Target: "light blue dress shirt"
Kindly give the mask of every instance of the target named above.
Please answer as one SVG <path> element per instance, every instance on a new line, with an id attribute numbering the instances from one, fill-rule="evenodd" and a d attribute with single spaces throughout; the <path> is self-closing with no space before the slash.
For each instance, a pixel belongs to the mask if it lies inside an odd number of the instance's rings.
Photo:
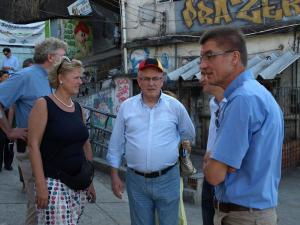
<path id="1" fill-rule="evenodd" d="M 51 91 L 48 79 L 48 74 L 46 70 L 41 66 L 37 64 L 23 69 L 19 71 L 12 76 L 4 82 L 0 83 L 0 103 L 6 108 L 8 108 L 15 103 L 16 107 L 16 121 L 17 127 L 22 128 L 28 128 L 28 117 L 31 110 L 36 100 L 40 97 L 48 95 L 52 92 Z"/>
<path id="2" fill-rule="evenodd" d="M 205 150 L 209 151 L 212 150 L 216 137 L 217 128 L 216 125 L 216 114 L 218 110 L 222 112 L 223 106 L 224 108 L 227 101 L 226 98 L 223 98 L 220 103 L 217 102 L 215 98 L 216 97 L 212 97 L 209 102 L 210 114 L 211 114 L 209 128 L 207 145 L 207 149 Z"/>
<path id="3" fill-rule="evenodd" d="M 255 80 L 251 72 L 248 70 L 240 74 L 226 89 L 224 95 L 227 100 L 217 133 L 216 141 L 213 147 L 212 154 L 212 158 L 236 169 L 236 172 L 228 173 L 225 178 L 225 181 L 216 187 L 216 198 L 222 202 L 229 202 L 253 208 L 265 209 L 277 206 L 278 189 L 281 173 L 282 148 L 284 133 L 284 128 L 282 111 L 269 91 Z"/>
<path id="4" fill-rule="evenodd" d="M 159 100 L 155 106 L 151 108 L 144 103 L 141 94 L 132 97 L 123 102 L 118 113 L 114 126 L 108 149 L 107 160 L 110 165 L 115 168 L 119 168 L 122 156 L 124 153 L 128 167 L 141 172 L 150 172 L 160 170 L 176 163 L 178 159 L 178 146 L 181 140 L 192 140 L 195 136 L 195 130 L 192 122 L 184 106 L 179 101 L 172 97 L 162 93 Z"/>
<path id="5" fill-rule="evenodd" d="M 15 73 L 18 69 L 19 71 L 19 62 L 17 58 L 15 56 L 11 55 L 9 58 L 5 56 L 3 59 L 2 65 L 2 69 L 4 67 L 10 67 L 14 68 L 12 70 L 8 70 L 8 71 L 10 74 Z"/>

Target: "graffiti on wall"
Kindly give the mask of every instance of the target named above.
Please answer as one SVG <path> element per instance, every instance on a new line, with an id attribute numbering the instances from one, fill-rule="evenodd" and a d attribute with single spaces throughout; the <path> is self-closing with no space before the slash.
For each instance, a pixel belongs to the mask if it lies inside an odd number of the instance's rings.
<path id="1" fill-rule="evenodd" d="M 159 58 L 162 65 L 164 69 L 167 69 L 165 70 L 169 69 L 169 54 L 166 52 L 164 52 Z"/>
<path id="2" fill-rule="evenodd" d="M 102 112 L 108 113 L 112 113 L 113 111 L 113 104 L 112 93 L 111 89 L 106 89 L 102 91 L 101 91 L 95 96 L 94 101 L 93 108 L 94 108 Z M 107 116 L 96 113 L 95 112 L 95 116 L 92 121 L 95 126 L 102 127 L 102 128 L 105 127 L 105 123 L 107 118 Z M 112 127 L 112 122 L 113 121 L 109 120 L 107 125 L 108 128 Z"/>
<path id="3" fill-rule="evenodd" d="M 121 103 L 126 100 L 126 99 L 130 97 L 130 85 L 131 83 L 129 79 L 127 78 L 116 78 L 114 81 L 116 86 L 115 89 L 115 98 L 114 111 L 115 115 L 119 110 Z"/>
<path id="4" fill-rule="evenodd" d="M 150 52 L 148 48 L 143 48 L 145 49 L 138 49 L 132 50 L 130 54 L 129 55 L 129 60 L 131 64 L 131 71 L 133 74 L 137 74 L 138 70 L 139 63 L 143 60 L 149 57 Z"/>
<path id="5" fill-rule="evenodd" d="M 198 0 L 186 0 L 177 4 L 176 5 L 176 13 L 178 17 L 183 18 L 175 25 L 178 27 L 177 32 L 192 30 L 198 31 L 210 25 L 231 24 L 240 26 L 247 25 L 257 25 L 262 24 L 264 25 L 273 24 L 279 21 L 287 22 L 300 19 L 300 5 L 299 0 L 272 0 L 274 1 L 266 0 L 222 0 L 218 1 Z"/>
<path id="6" fill-rule="evenodd" d="M 64 20 L 64 39 L 68 44 L 69 48 L 68 49 L 68 56 L 72 58 L 80 59 L 90 54 L 91 53 L 92 45 L 93 40 L 91 27 L 88 22 L 86 22 L 78 20 Z"/>
<path id="7" fill-rule="evenodd" d="M 131 73 L 136 74 L 137 74 L 138 70 L 139 63 L 143 60 L 150 57 L 158 58 L 160 60 L 163 67 L 166 71 L 170 68 L 170 56 L 168 50 L 168 49 L 161 50 L 161 52 L 155 55 L 156 49 L 152 48 L 153 49 L 146 48 L 142 48 L 144 49 L 138 49 L 132 50 L 130 54 L 129 55 L 129 61 L 131 65 L 130 64 Z"/>

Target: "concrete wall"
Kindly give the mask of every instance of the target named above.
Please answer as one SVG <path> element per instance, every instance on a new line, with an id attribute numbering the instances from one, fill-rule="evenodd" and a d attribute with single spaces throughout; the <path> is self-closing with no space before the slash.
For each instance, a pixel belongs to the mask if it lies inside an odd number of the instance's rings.
<path id="1" fill-rule="evenodd" d="M 216 1 L 189 0 L 173 1 L 162 3 L 156 3 L 156 0 L 126 0 L 127 4 L 125 12 L 127 21 L 125 27 L 127 34 L 128 42 L 141 38 L 155 37 L 159 37 L 165 29 L 162 27 L 163 21 L 162 11 L 166 13 L 165 22 L 166 27 L 165 32 L 166 35 L 179 34 L 200 34 L 208 28 L 213 26 L 226 25 L 231 25 L 243 28 L 249 31 L 254 30 L 264 30 L 269 28 L 299 23 L 300 17 L 300 7 L 297 0 L 287 1 L 277 0 L 267 1 L 261 6 L 261 1 L 244 0 L 234 1 L 230 0 Z"/>
<path id="2" fill-rule="evenodd" d="M 175 5 L 172 3 L 164 3 L 156 4 L 156 0 L 146 0 L 142 1 L 138 0 L 127 0 L 127 6 L 125 11 L 126 17 L 126 23 L 125 27 L 127 32 L 127 38 L 128 42 L 132 41 L 132 40 L 141 38 L 150 37 L 155 37 L 160 36 L 161 29 L 161 24 L 163 23 L 163 19 L 162 12 L 166 12 L 166 19 L 173 22 L 167 23 L 166 30 L 167 34 L 175 33 Z"/>

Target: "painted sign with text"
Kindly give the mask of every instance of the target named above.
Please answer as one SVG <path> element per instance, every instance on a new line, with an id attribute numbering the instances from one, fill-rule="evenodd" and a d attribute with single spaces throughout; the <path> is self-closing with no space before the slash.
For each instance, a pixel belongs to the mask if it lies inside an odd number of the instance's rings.
<path id="1" fill-rule="evenodd" d="M 0 44 L 2 45 L 6 45 L 13 46 L 11 45 L 30 46 L 35 46 L 35 44 L 44 40 L 45 38 L 45 22 L 40 22 L 28 24 L 22 25 L 24 24 L 15 24 L 0 20 Z"/>
<path id="2" fill-rule="evenodd" d="M 189 32 L 193 31 L 197 32 L 202 31 L 209 26 L 218 25 L 233 25 L 245 28 L 261 25 L 266 26 L 273 26 L 278 23 L 282 24 L 295 23 L 300 21 L 300 0 L 213 0 L 215 1 L 207 0 L 187 0 L 176 3 L 176 17 L 181 18 L 176 21 L 176 33 L 185 32 Z"/>
<path id="3" fill-rule="evenodd" d="M 115 98 L 114 109 L 114 113 L 117 114 L 119 110 L 121 103 L 130 97 L 131 82 L 129 78 L 116 78 L 114 81 L 116 86 L 115 89 Z"/>

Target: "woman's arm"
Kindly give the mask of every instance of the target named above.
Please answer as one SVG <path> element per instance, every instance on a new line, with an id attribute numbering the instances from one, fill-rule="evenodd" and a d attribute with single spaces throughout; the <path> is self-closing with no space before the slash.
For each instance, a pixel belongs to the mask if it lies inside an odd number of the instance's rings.
<path id="1" fill-rule="evenodd" d="M 92 161 L 93 159 L 93 155 L 91 145 L 88 138 L 83 147 L 87 160 Z M 88 200 L 93 203 L 96 201 L 96 194 L 95 189 L 92 182 L 88 189 L 88 194 L 87 192 Z M 81 107 L 82 113 L 82 119 L 85 124 L 85 115 Z"/>
<path id="2" fill-rule="evenodd" d="M 33 173 L 35 177 L 36 189 L 36 202 L 38 208 L 46 208 L 48 204 L 48 190 L 45 178 L 43 169 L 43 165 L 40 152 L 40 146 L 45 129 L 47 123 L 48 113 L 46 100 L 43 98 L 39 98 L 36 102 L 31 112 L 29 117 L 28 136 L 28 140 L 29 154 Z"/>
<path id="3" fill-rule="evenodd" d="M 93 159 L 93 155 L 91 145 L 89 141 L 89 138 L 85 143 L 83 147 L 85 154 L 86 158 L 90 161 L 94 160 Z M 82 108 L 81 107 L 82 117 L 83 122 L 85 125 L 85 114 Z"/>

